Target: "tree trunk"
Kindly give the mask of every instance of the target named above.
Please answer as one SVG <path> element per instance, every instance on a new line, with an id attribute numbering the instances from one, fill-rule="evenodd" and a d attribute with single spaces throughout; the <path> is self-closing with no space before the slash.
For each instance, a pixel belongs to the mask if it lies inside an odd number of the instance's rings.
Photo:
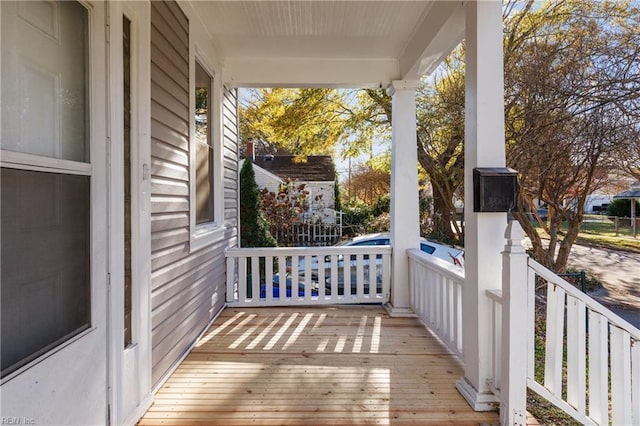
<path id="1" fill-rule="evenodd" d="M 438 183 L 431 177 L 431 182 L 433 190 L 433 201 L 434 211 L 432 232 L 437 235 L 440 235 L 448 240 L 452 240 L 456 237 L 451 227 L 452 213 L 446 199 L 437 188 L 439 188 Z"/>

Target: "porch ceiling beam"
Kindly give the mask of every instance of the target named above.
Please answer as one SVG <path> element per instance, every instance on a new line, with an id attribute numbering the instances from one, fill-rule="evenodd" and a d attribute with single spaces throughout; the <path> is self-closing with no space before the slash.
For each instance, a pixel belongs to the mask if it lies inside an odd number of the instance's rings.
<path id="1" fill-rule="evenodd" d="M 324 58 L 236 58 L 230 57 L 225 60 L 224 67 L 224 80 L 226 85 L 230 87 L 329 87 L 344 88 L 387 87 L 390 81 L 397 79 L 399 72 L 398 62 L 393 59 L 346 59 Z"/>
<path id="2" fill-rule="evenodd" d="M 465 9 L 462 1 L 435 1 L 427 10 L 421 24 L 414 32 L 402 55 L 399 59 L 400 75 L 402 79 L 415 79 L 421 76 L 430 74 L 458 44 L 464 38 L 465 28 Z M 438 25 L 433 23 L 443 23 Z"/>

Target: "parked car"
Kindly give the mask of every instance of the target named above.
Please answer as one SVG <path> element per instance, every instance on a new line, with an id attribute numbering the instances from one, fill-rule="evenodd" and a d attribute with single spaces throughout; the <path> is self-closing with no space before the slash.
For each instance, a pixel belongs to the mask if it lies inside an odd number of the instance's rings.
<path id="1" fill-rule="evenodd" d="M 540 220 L 545 221 L 548 219 L 548 208 L 544 206 L 537 209 L 537 213 L 540 218 Z"/>
<path id="2" fill-rule="evenodd" d="M 426 253 L 452 263 L 460 268 L 464 268 L 464 251 L 457 248 L 437 243 L 421 238 L 420 243 L 420 249 Z M 388 233 L 379 233 L 364 235 L 340 242 L 335 246 L 385 246 L 390 244 L 390 237 Z M 318 273 L 319 263 L 317 255 L 310 258 L 311 281 L 310 286 L 313 297 L 318 295 L 320 286 Z M 298 297 L 304 297 L 305 291 L 305 284 L 308 280 L 305 275 L 306 267 L 306 258 L 302 255 L 298 260 L 297 272 L 298 276 Z M 344 278 L 345 260 L 343 255 L 339 255 L 337 259 L 337 272 L 338 280 L 337 285 L 338 295 L 344 295 Z M 323 263 L 325 282 L 325 294 L 330 294 L 332 290 L 331 273 L 331 256 L 324 256 Z M 355 294 L 357 282 L 356 269 L 356 255 L 351 255 L 349 261 L 351 294 Z M 370 294 L 369 272 L 370 262 L 369 258 L 366 254 L 363 258 L 363 274 L 364 278 L 363 289 L 365 294 Z M 291 265 L 289 264 L 287 268 L 285 293 L 287 297 L 291 297 L 292 292 Z M 273 281 L 273 297 L 280 297 L 280 274 L 275 274 Z M 382 268 L 376 267 L 376 292 L 380 293 L 382 289 Z M 376 258 L 376 265 L 381 265 L 383 257 L 379 254 Z M 261 297 L 265 297 L 267 287 L 263 285 L 261 289 Z"/>
<path id="3" fill-rule="evenodd" d="M 273 278 L 273 285 L 272 292 L 273 298 L 280 298 L 280 278 L 279 274 L 275 274 Z M 292 280 L 290 274 L 286 273 L 286 278 L 284 296 L 288 298 L 292 297 Z M 304 297 L 305 293 L 305 285 L 304 281 L 298 281 L 298 297 Z M 261 283 L 260 292 L 260 298 L 266 298 L 266 285 Z M 318 289 L 317 278 L 315 285 L 312 285 L 311 294 L 313 296 L 318 296 Z"/>
<path id="4" fill-rule="evenodd" d="M 426 253 L 453 263 L 455 265 L 462 267 L 464 267 L 464 251 L 455 247 L 445 245 L 428 240 L 424 238 L 420 238 L 420 250 Z M 387 233 L 376 233 L 356 237 L 352 239 L 346 240 L 339 243 L 336 245 L 343 246 L 365 246 L 386 245 L 390 245 L 390 235 Z"/>

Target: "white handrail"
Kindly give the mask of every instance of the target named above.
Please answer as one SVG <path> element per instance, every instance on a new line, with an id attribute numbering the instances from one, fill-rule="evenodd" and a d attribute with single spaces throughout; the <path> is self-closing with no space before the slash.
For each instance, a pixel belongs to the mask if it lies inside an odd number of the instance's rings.
<path id="1" fill-rule="evenodd" d="M 605 307 L 536 261 L 525 256 L 520 241 L 523 236 L 519 225 L 513 221 L 508 227 L 506 237 L 508 241 L 503 254 L 503 290 L 488 291 L 487 296 L 494 304 L 494 314 L 499 313 L 503 321 L 494 316 L 493 372 L 494 390 L 501 395 L 501 421 L 505 424 L 520 424 L 521 420 L 511 415 L 524 410 L 524 389 L 528 387 L 583 424 L 597 425 L 620 424 L 640 424 L 640 330 Z M 534 348 L 542 342 L 544 346 L 544 356 L 536 355 L 539 351 Z M 535 327 L 536 312 L 544 323 L 544 327 Z M 542 294 L 537 285 L 546 285 L 546 294 Z M 545 331 L 541 334 L 535 334 L 540 329 Z"/>
<path id="2" fill-rule="evenodd" d="M 597 301 L 581 291 L 564 279 L 530 257 L 529 262 L 529 267 L 540 277 L 551 283 L 561 286 L 567 294 L 585 303 L 590 310 L 607 316 L 610 323 L 618 327 L 629 330 L 633 337 L 640 340 L 640 330 L 624 319 Z"/>
<path id="3" fill-rule="evenodd" d="M 384 303 L 389 300 L 391 273 L 391 248 L 387 246 L 332 246 L 330 247 L 256 248 L 234 248 L 226 250 L 227 264 L 227 294 L 226 298 L 228 306 L 279 306 L 358 303 Z"/>
<path id="4" fill-rule="evenodd" d="M 414 312 L 424 324 L 428 326 L 443 342 L 449 349 L 461 358 L 463 353 L 462 340 L 462 290 L 464 282 L 464 269 L 416 249 L 408 250 L 410 274 L 410 305 Z"/>
<path id="5" fill-rule="evenodd" d="M 534 260 L 529 258 L 530 277 L 544 279 L 547 283 L 545 329 L 544 379 L 539 382 L 533 374 L 528 376 L 529 387 L 582 423 L 599 425 L 616 424 L 640 424 L 640 330 L 545 267 Z M 535 363 L 534 355 L 530 352 L 528 363 Z M 536 283 L 529 282 L 530 287 L 534 287 Z"/>

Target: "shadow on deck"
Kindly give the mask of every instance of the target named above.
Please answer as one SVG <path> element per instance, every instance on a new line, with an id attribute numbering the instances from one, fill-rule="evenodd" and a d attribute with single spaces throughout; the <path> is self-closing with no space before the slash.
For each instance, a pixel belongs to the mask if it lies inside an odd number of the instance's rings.
<path id="1" fill-rule="evenodd" d="M 453 355 L 414 318 L 390 318 L 381 307 L 343 306 L 318 308 L 230 308 L 225 310 L 204 335 L 191 353 L 156 394 L 153 405 L 140 421 L 141 425 L 181 425 L 204 424 L 236 425 L 257 424 L 299 425 L 344 424 L 498 424 L 498 413 L 475 413 L 455 389 L 455 381 L 463 375 L 462 366 Z"/>

